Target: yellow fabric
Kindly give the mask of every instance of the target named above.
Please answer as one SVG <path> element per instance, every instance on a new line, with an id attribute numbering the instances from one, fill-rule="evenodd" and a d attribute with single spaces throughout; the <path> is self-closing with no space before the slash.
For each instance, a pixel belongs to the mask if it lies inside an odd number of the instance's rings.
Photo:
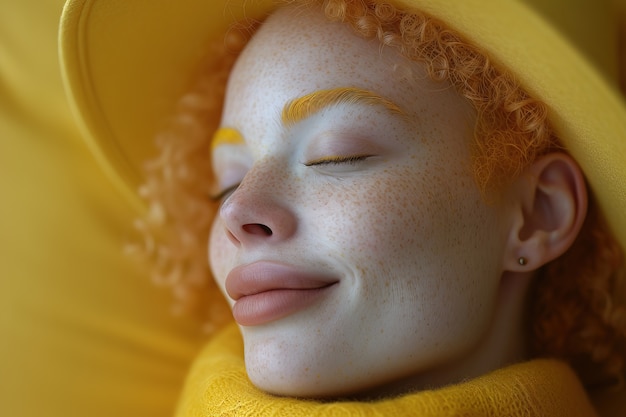
<path id="1" fill-rule="evenodd" d="M 154 286 L 140 269 L 122 254 L 123 244 L 131 237 L 130 230 L 135 211 L 103 173 L 86 147 L 71 114 L 62 85 L 58 59 L 57 30 L 63 4 L 62 0 L 0 0 L 0 417 L 164 417 L 172 415 L 187 368 L 200 346 L 198 330 L 194 324 L 174 317 L 169 313 L 170 295 Z"/>
<path id="2" fill-rule="evenodd" d="M 577 378 L 567 365 L 553 360 L 537 360 L 508 367 L 476 379 L 436 390 L 410 394 L 394 399 L 371 402 L 329 402 L 325 403 L 272 396 L 255 389 L 246 377 L 243 359 L 243 346 L 237 327 L 233 325 L 221 332 L 200 354 L 188 378 L 177 414 L 178 417 L 215 416 L 290 416 L 416 416 L 422 417 L 481 416 L 510 416 L 592 417 L 596 414 Z"/>

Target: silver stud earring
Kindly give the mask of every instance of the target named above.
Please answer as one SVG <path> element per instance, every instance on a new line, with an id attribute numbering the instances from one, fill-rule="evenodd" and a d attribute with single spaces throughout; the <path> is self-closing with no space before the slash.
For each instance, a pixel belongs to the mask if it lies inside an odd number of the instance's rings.
<path id="1" fill-rule="evenodd" d="M 524 257 L 520 257 L 518 260 L 518 262 L 521 266 L 525 266 L 528 262 L 526 258 Z"/>

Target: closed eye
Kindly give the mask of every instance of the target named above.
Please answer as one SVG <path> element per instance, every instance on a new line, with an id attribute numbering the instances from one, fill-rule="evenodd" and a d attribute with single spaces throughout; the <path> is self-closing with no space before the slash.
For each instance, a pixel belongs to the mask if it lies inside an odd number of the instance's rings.
<path id="1" fill-rule="evenodd" d="M 354 164 L 363 161 L 373 155 L 353 155 L 351 156 L 328 156 L 320 158 L 304 163 L 304 165 L 308 167 L 313 166 L 318 166 L 338 164 Z"/>

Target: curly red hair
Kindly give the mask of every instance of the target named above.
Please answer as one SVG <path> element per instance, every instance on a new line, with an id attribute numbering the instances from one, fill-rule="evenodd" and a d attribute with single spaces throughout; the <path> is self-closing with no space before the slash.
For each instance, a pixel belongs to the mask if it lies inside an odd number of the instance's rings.
<path id="1" fill-rule="evenodd" d="M 207 198 L 211 182 L 209 141 L 219 122 L 227 77 L 238 55 L 255 29 L 255 24 L 235 28 L 227 34 L 227 41 L 215 44 L 194 88 L 180 101 L 179 108 L 168 129 L 156 140 L 161 155 L 148 166 L 148 181 L 142 192 L 152 208 L 149 215 L 137 223 L 145 238 L 141 251 L 153 260 L 153 275 L 156 281 L 173 289 L 180 305 L 200 312 L 217 326 L 229 317 L 227 308 L 210 276 L 206 255 L 209 230 L 216 207 Z M 543 103 L 529 96 L 510 74 L 494 65 L 486 55 L 437 20 L 417 12 L 400 10 L 390 4 L 374 0 L 288 0 L 306 7 L 320 5 L 329 19 L 346 23 L 360 36 L 378 39 L 382 45 L 398 49 L 406 57 L 424 64 L 431 78 L 449 83 L 475 107 L 477 118 L 472 153 L 472 168 L 476 183 L 486 197 L 517 176 L 539 156 L 562 148 L 547 119 L 547 108 Z M 626 310 L 618 295 L 624 292 L 623 252 L 609 231 L 591 196 L 589 212 L 580 235 L 568 252 L 539 270 L 529 306 L 529 322 L 533 355 L 558 357 L 569 361 L 587 385 L 623 380 L 624 371 L 626 328 Z"/>

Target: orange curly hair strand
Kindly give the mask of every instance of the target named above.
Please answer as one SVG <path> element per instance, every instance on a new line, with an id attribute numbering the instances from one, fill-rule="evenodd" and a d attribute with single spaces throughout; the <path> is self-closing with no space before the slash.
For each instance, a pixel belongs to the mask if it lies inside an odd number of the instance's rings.
<path id="1" fill-rule="evenodd" d="M 170 288 L 174 294 L 174 313 L 197 315 L 205 324 L 205 331 L 210 334 L 228 321 L 231 317 L 229 308 L 211 277 L 207 262 L 209 231 L 217 209 L 209 200 L 213 176 L 211 168 L 210 139 L 219 126 L 228 76 L 238 55 L 245 46 L 256 25 L 252 23 L 233 28 L 223 40 L 208 47 L 207 59 L 200 65 L 199 73 L 189 92 L 180 99 L 171 119 L 167 121 L 167 127 L 155 137 L 159 156 L 146 164 L 146 181 L 138 193 L 148 202 L 149 208 L 147 215 L 135 222 L 135 227 L 143 237 L 143 242 L 128 246 L 127 253 L 138 255 L 152 266 L 152 279 L 157 285 Z"/>

